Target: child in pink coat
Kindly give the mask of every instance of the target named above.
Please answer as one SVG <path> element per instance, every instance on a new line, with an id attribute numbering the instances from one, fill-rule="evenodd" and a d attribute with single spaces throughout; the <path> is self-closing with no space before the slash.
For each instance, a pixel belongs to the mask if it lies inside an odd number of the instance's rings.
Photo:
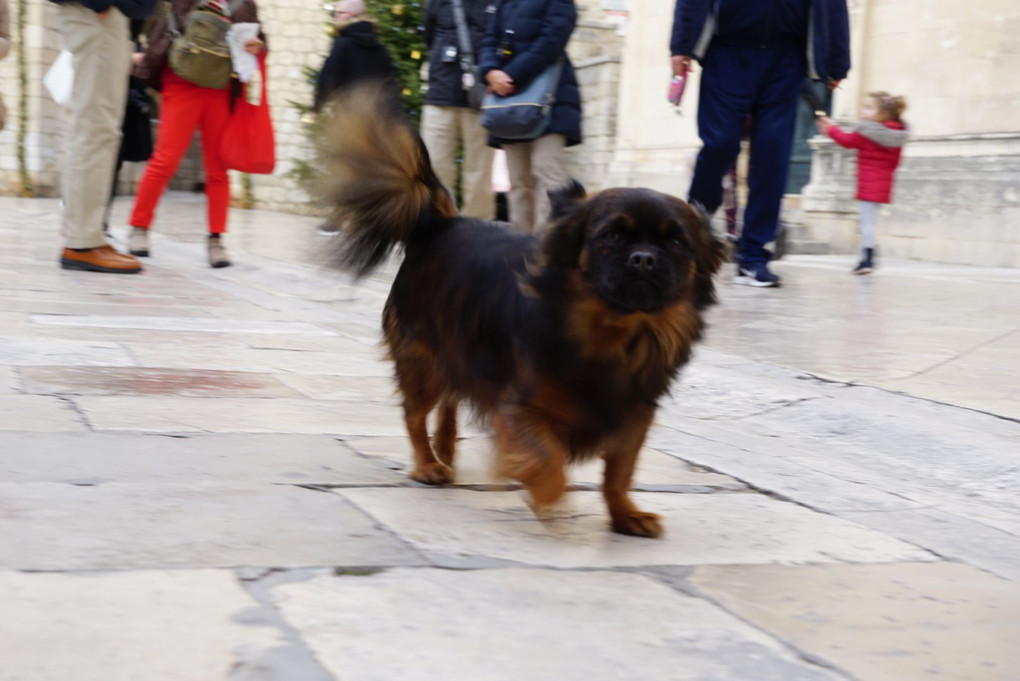
<path id="1" fill-rule="evenodd" d="M 827 117 L 820 117 L 817 122 L 819 131 L 830 136 L 838 144 L 846 148 L 858 149 L 858 188 L 856 197 L 859 201 L 860 213 L 859 217 L 863 252 L 861 260 L 852 273 L 861 275 L 871 273 L 874 267 L 875 233 L 875 223 L 879 205 L 891 202 L 894 173 L 900 161 L 902 148 L 908 138 L 907 126 L 900 118 L 907 105 L 903 97 L 891 95 L 885 92 L 874 92 L 865 97 L 861 111 L 861 121 L 853 132 L 844 132 Z"/>

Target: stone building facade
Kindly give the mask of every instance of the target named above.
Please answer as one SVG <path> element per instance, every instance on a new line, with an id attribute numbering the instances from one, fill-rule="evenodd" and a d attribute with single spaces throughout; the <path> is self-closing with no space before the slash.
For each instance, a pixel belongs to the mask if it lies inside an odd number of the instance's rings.
<path id="1" fill-rule="evenodd" d="M 905 116 L 913 134 L 898 172 L 894 202 L 880 214 L 878 244 L 884 255 L 936 261 L 1020 268 L 1020 77 L 1020 3 L 1010 0 L 961 3 L 950 0 L 850 0 L 853 70 L 833 96 L 833 115 L 841 124 L 855 121 L 862 96 L 877 89 L 905 95 L 910 106 Z M 683 195 L 687 189 L 699 143 L 694 115 L 697 103 L 697 75 L 690 82 L 680 117 L 664 101 L 669 76 L 668 43 L 674 1 L 656 2 L 629 2 L 615 147 L 609 170 L 609 183 L 647 186 Z M 818 136 L 812 140 L 811 180 L 800 195 L 788 197 L 785 219 L 797 224 L 802 239 L 831 253 L 856 250 L 855 155 Z"/>
<path id="2" fill-rule="evenodd" d="M 880 215 L 879 242 L 883 255 L 994 266 L 1020 267 L 1020 77 L 1020 4 L 1012 0 L 991 0 L 965 5 L 948 0 L 850 0 L 854 69 L 833 97 L 833 116 L 842 123 L 853 123 L 862 95 L 877 88 L 906 95 L 910 106 L 906 116 L 914 133 L 897 176 L 895 202 Z M 683 196 L 687 189 L 699 145 L 696 126 L 697 74 L 693 77 L 680 112 L 665 102 L 669 74 L 668 39 L 674 2 L 670 1 L 579 0 L 580 19 L 569 49 L 577 71 L 584 103 L 584 144 L 569 151 L 571 172 L 592 190 L 614 185 L 651 187 Z M 297 212 L 312 211 L 309 199 L 289 174 L 296 159 L 310 158 L 313 152 L 292 102 L 309 102 L 312 90 L 304 75 L 305 67 L 318 67 L 329 46 L 323 4 L 310 0 L 260 0 L 260 9 L 270 43 L 270 95 L 276 132 L 278 164 L 275 174 L 251 178 L 256 207 Z M 18 62 L 14 55 L 0 64 L 0 86 L 11 112 L 8 128 L 0 134 L 0 192 L 8 194 L 21 190 L 17 157 L 20 142 L 35 195 L 54 195 L 58 188 L 64 112 L 50 101 L 40 81 L 59 50 L 55 7 L 45 0 L 23 0 L 28 19 L 23 38 L 15 31 L 15 42 L 24 41 L 27 116 L 23 130 L 17 115 L 19 101 Z M 817 136 L 811 140 L 810 181 L 799 194 L 788 197 L 783 219 L 796 227 L 800 242 L 820 252 L 851 252 L 856 248 L 855 155 Z M 202 180 L 197 154 L 190 154 L 175 180 L 176 188 L 189 189 Z M 121 188 L 130 192 L 141 167 L 126 169 Z M 240 195 L 239 178 L 235 178 L 235 195 Z"/>

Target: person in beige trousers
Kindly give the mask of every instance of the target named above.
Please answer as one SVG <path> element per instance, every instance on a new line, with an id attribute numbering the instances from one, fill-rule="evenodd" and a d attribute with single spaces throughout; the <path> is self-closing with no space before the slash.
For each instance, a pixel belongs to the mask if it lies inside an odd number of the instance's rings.
<path id="1" fill-rule="evenodd" d="M 525 141 L 490 137 L 489 145 L 505 149 L 510 182 L 509 211 L 513 230 L 530 233 L 540 230 L 548 221 L 550 210 L 549 192 L 569 184 L 571 180 L 566 165 L 564 148 L 581 143 L 581 98 L 575 72 L 565 49 L 576 24 L 577 12 L 574 0 L 503 0 L 495 10 L 495 15 L 487 26 L 480 50 L 479 73 L 494 94 L 509 96 L 524 88 L 546 69 L 561 61 L 562 66 L 547 127 L 537 139 Z"/>
<path id="2" fill-rule="evenodd" d="M 133 49 L 130 37 L 129 18 L 143 19 L 154 10 L 156 0 L 82 0 L 78 2 L 50 0 L 60 5 L 59 27 L 64 47 L 73 54 L 74 76 L 65 163 L 62 176 L 64 206 L 63 231 L 65 246 L 59 261 L 64 269 L 117 273 L 137 273 L 143 269 L 136 258 L 118 253 L 109 245 L 103 231 L 103 220 L 119 147 Z"/>
<path id="3" fill-rule="evenodd" d="M 492 220 L 495 214 L 495 198 L 491 185 L 494 150 L 487 145 L 487 133 L 481 125 L 481 112 L 469 106 L 464 84 L 465 58 L 473 65 L 489 16 L 487 9 L 492 5 L 491 0 L 460 0 L 463 13 L 465 34 L 459 33 L 454 0 L 429 0 L 424 16 L 424 39 L 429 51 L 428 90 L 421 118 L 421 134 L 436 173 L 452 195 L 456 186 L 458 144 L 462 150 L 461 177 L 461 213 L 466 216 Z M 469 53 L 461 47 L 464 40 L 468 41 Z"/>

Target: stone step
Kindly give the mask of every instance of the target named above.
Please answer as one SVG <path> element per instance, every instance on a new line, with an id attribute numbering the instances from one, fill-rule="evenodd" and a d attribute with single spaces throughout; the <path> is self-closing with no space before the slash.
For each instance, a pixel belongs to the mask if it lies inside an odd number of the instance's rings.
<path id="1" fill-rule="evenodd" d="M 790 254 L 806 254 L 817 255 L 828 254 L 832 253 L 830 245 L 826 242 L 813 240 L 789 239 L 786 244 L 786 252 Z"/>

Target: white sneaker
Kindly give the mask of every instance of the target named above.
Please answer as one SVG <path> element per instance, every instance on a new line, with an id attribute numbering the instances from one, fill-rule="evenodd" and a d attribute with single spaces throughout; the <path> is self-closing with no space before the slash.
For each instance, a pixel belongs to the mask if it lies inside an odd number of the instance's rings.
<path id="1" fill-rule="evenodd" d="M 769 270 L 766 264 L 763 263 L 759 265 L 746 267 L 738 265 L 737 274 L 734 280 L 735 284 L 757 287 L 776 287 L 780 286 L 781 278 Z"/>

